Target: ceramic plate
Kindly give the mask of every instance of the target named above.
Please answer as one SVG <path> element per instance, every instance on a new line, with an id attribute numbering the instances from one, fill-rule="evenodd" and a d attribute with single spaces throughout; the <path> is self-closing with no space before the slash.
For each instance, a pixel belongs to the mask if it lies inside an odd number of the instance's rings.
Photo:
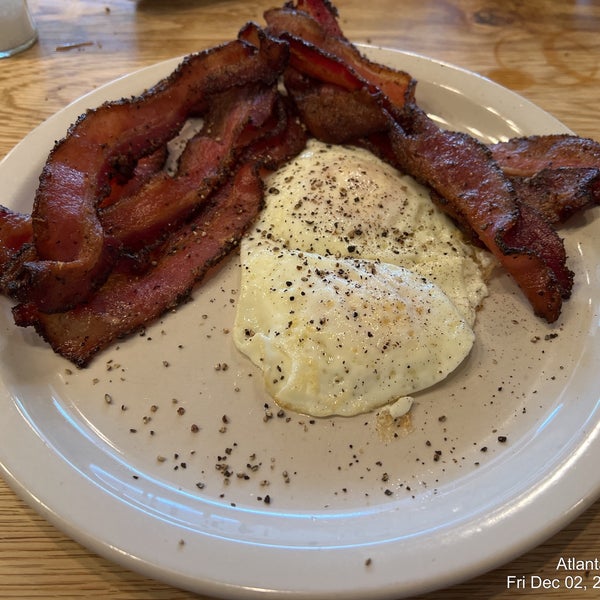
<path id="1" fill-rule="evenodd" d="M 85 370 L 78 370 L 50 350 L 32 331 L 14 327 L 7 299 L 0 302 L 0 458 L 4 477 L 34 508 L 76 540 L 101 555 L 154 578 L 207 595 L 236 598 L 257 597 L 263 593 L 301 598 L 400 598 L 456 583 L 499 565 L 545 540 L 588 506 L 599 495 L 597 366 L 600 362 L 598 252 L 599 223 L 595 209 L 564 230 L 571 268 L 576 272 L 575 290 L 559 321 L 551 327 L 534 318 L 518 290 L 505 275 L 497 274 L 478 320 L 476 345 L 466 362 L 442 384 L 416 396 L 409 426 L 389 427 L 372 414 L 353 418 L 313 419 L 279 410 L 264 392 L 259 375 L 234 349 L 230 333 L 240 276 L 236 257 L 194 294 L 194 299 L 140 333 L 105 350 Z M 391 50 L 369 48 L 374 59 L 410 71 L 418 80 L 418 102 L 443 125 L 471 132 L 488 142 L 519 135 L 568 131 L 559 121 L 515 94 L 477 75 L 425 58 Z M 13 208 L 29 212 L 39 172 L 52 145 L 82 111 L 103 101 L 138 93 L 172 70 L 178 61 L 165 62 L 118 80 L 73 103 L 27 136 L 0 164 L 0 187 Z"/>

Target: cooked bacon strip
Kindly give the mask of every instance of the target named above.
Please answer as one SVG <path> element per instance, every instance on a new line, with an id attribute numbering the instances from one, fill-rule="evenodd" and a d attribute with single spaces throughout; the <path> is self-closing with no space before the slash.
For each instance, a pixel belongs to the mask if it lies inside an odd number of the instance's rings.
<path id="1" fill-rule="evenodd" d="M 258 214 L 263 202 L 263 183 L 252 164 L 246 164 L 238 170 L 235 176 L 199 214 L 194 220 L 173 233 L 163 247 L 155 266 L 139 277 L 132 277 L 130 272 L 115 269 L 107 281 L 88 301 L 66 312 L 49 314 L 40 312 L 32 303 L 19 305 L 13 310 L 16 323 L 22 326 L 32 325 L 56 352 L 83 368 L 96 353 L 115 339 L 126 335 L 153 320 L 185 299 L 195 284 L 202 280 L 207 272 L 227 255 L 238 243 L 243 233 Z"/>
<path id="2" fill-rule="evenodd" d="M 387 118 L 382 112 L 379 102 L 381 95 L 380 91 L 365 81 L 337 56 L 328 54 L 318 47 L 297 36 L 292 36 L 280 26 L 279 17 L 284 16 L 299 32 L 298 21 L 315 31 L 311 39 L 318 40 L 327 39 L 321 25 L 308 15 L 287 7 L 283 9 L 275 9 L 265 14 L 272 17 L 274 27 L 268 29 L 270 34 L 283 36 L 291 47 L 290 64 L 299 68 L 287 65 L 284 75 L 285 87 L 292 97 L 306 127 L 315 137 L 333 143 L 340 143 L 378 131 L 387 129 Z M 245 27 L 240 32 L 240 37 L 258 46 L 257 29 Z M 320 0 L 313 3 L 321 6 Z M 307 77 L 307 71 L 313 76 Z M 351 43 L 344 41 L 344 46 Z"/>
<path id="3" fill-rule="evenodd" d="M 165 166 L 168 156 L 168 149 L 166 145 L 163 145 L 150 155 L 140 159 L 130 176 L 123 176 L 118 174 L 109 182 L 110 194 L 101 200 L 99 208 L 106 208 L 121 198 L 135 194 L 157 173 L 161 171 Z"/>
<path id="4" fill-rule="evenodd" d="M 530 177 L 511 176 L 510 179 L 520 201 L 533 207 L 541 213 L 548 222 L 554 225 L 559 225 L 565 222 L 573 215 L 589 207 L 600 204 L 600 168 L 570 167 L 563 167 L 554 169 L 544 169 Z"/>
<path id="5" fill-rule="evenodd" d="M 255 218 L 262 207 L 264 193 L 261 175 L 264 169 L 273 170 L 300 152 L 305 147 L 306 137 L 304 129 L 297 119 L 288 109 L 283 99 L 279 99 L 276 108 L 277 117 L 268 137 L 259 138 L 244 150 L 239 167 L 232 176 L 201 208 L 193 219 L 172 232 L 161 245 L 152 248 L 136 257 L 122 255 L 107 281 L 89 300 L 68 311 L 50 314 L 41 312 L 31 303 L 18 305 L 13 310 L 15 321 L 19 326 L 33 326 L 55 351 L 81 367 L 86 366 L 96 353 L 116 339 L 122 337 L 148 323 L 186 298 L 195 285 L 236 246 L 243 233 Z"/>
<path id="6" fill-rule="evenodd" d="M 36 261 L 38 257 L 33 242 L 33 229 L 31 215 L 16 213 L 0 205 L 0 293 L 10 296 L 16 296 L 19 290 L 24 264 Z M 140 160 L 131 178 L 127 181 L 117 181 L 111 182 L 111 194 L 103 202 L 115 202 L 122 194 L 130 193 L 139 188 L 158 170 L 162 170 L 167 154 L 167 150 L 165 146 L 150 156 Z"/>
<path id="7" fill-rule="evenodd" d="M 15 212 L 3 206 L 0 206 L 0 277 L 8 264 L 26 243 L 30 243 L 33 238 L 33 231 L 31 217 L 30 215 Z"/>
<path id="8" fill-rule="evenodd" d="M 550 223 L 557 224 L 563 223 L 574 214 L 587 207 L 600 204 L 600 144 L 593 140 L 565 134 L 550 135 L 516 138 L 489 146 L 494 157 L 503 170 L 511 179 L 520 199 L 540 211 Z"/>
<path id="9" fill-rule="evenodd" d="M 357 89 L 366 85 L 372 94 L 379 95 L 383 93 L 386 109 L 394 114 L 396 110 L 401 110 L 405 103 L 413 101 L 416 82 L 408 73 L 373 62 L 363 55 L 356 46 L 345 38 L 337 22 L 337 11 L 327 0 L 299 0 L 295 9 L 288 4 L 282 8 L 269 10 L 264 14 L 268 27 L 268 32 L 281 37 L 291 44 L 291 65 L 301 72 L 323 82 L 334 83 L 348 90 Z M 332 75 L 338 79 L 332 80 Z"/>
<path id="10" fill-rule="evenodd" d="M 7 295 L 12 295 L 13 283 L 15 276 L 19 271 L 24 260 L 35 257 L 35 251 L 33 247 L 33 230 L 31 216 L 13 211 L 0 205 L 0 293 Z"/>
<path id="11" fill-rule="evenodd" d="M 42 173 L 33 208 L 34 238 L 39 260 L 25 264 L 25 277 L 20 292 L 20 300 L 35 303 L 40 310 L 49 312 L 63 310 L 85 300 L 104 281 L 116 259 L 114 240 L 105 235 L 97 214 L 97 205 L 107 195 L 109 180 L 118 172 L 131 173 L 138 159 L 152 153 L 175 135 L 187 117 L 204 110 L 207 98 L 218 91 L 253 81 L 274 82 L 282 69 L 287 57 L 285 45 L 265 36 L 260 49 L 239 40 L 187 57 L 171 75 L 137 98 L 108 103 L 83 115 L 52 151 Z"/>
<path id="12" fill-rule="evenodd" d="M 238 164 L 253 164 L 258 172 L 262 175 L 275 170 L 281 165 L 295 156 L 305 148 L 307 136 L 306 131 L 289 104 L 283 96 L 279 96 L 269 125 L 264 128 L 269 131 L 268 135 L 258 138 L 251 144 L 244 148 L 239 158 Z M 140 251 L 122 256 L 119 265 L 121 270 L 128 269 L 132 275 L 138 275 L 144 273 L 155 261 L 161 250 L 162 246 L 158 244 L 143 248 Z"/>
<path id="13" fill-rule="evenodd" d="M 435 125 L 422 110 L 414 106 L 390 132 L 390 138 L 400 168 L 432 188 L 450 207 L 450 211 L 468 224 L 486 246 L 518 283 L 533 307 L 535 314 L 553 323 L 559 316 L 563 299 L 568 298 L 571 291 L 573 274 L 566 266 L 566 256 L 562 242 L 554 230 L 534 211 L 518 203 L 512 186 L 492 157 L 489 149 L 469 135 L 442 130 Z"/>
<path id="14" fill-rule="evenodd" d="M 273 118 L 276 121 L 269 134 L 255 141 L 244 150 L 240 158 L 241 162 L 253 162 L 261 173 L 278 169 L 281 165 L 290 160 L 302 151 L 306 147 L 307 135 L 306 129 L 289 101 L 284 97 L 280 95 Z"/>
<path id="15" fill-rule="evenodd" d="M 545 169 L 570 168 L 589 168 L 600 169 L 600 143 L 593 140 L 566 134 L 556 134 L 554 135 L 544 135 L 516 138 L 489 146 L 494 158 L 506 174 L 512 176 L 531 177 Z"/>
<path id="16" fill-rule="evenodd" d="M 343 32 L 339 25 L 338 20 L 339 15 L 337 10 L 333 4 L 328 0 L 297 0 L 296 7 L 299 10 L 308 13 L 323 29 L 328 36 L 339 38 L 344 38 Z"/>
<path id="17" fill-rule="evenodd" d="M 269 33 L 278 36 L 290 45 L 290 61 L 285 73 L 285 86 L 295 102 L 309 131 L 316 137 L 330 143 L 341 143 L 387 129 L 387 112 L 394 114 L 402 110 L 404 105 L 414 99 L 415 82 L 409 74 L 372 62 L 359 52 L 357 48 L 343 36 L 336 19 L 338 14 L 329 2 L 321 0 L 300 0 L 296 8 L 288 4 L 282 8 L 269 10 L 265 14 Z"/>
<path id="18" fill-rule="evenodd" d="M 11 257 L 3 267 L 0 273 L 0 293 L 12 298 L 15 298 L 18 287 L 18 280 L 22 267 L 25 262 L 35 260 L 37 256 L 33 243 L 25 243 L 21 248 L 13 253 Z"/>
<path id="19" fill-rule="evenodd" d="M 190 140 L 179 159 L 177 173 L 173 176 L 165 172 L 159 172 L 134 194 L 122 198 L 100 213 L 100 219 L 106 233 L 115 238 L 128 250 L 137 250 L 153 241 L 191 215 L 227 177 L 242 149 L 255 138 L 264 135 L 262 128 L 272 113 L 277 94 L 275 86 L 266 86 L 257 84 L 231 88 L 212 97 L 202 130 Z"/>
<path id="20" fill-rule="evenodd" d="M 327 54 L 298 38 L 282 35 L 290 45 L 290 65 L 286 70 L 284 76 L 285 87 L 296 105 L 308 130 L 317 138 L 330 143 L 345 143 L 355 138 L 365 136 L 375 132 L 388 130 L 387 111 L 380 106 L 382 102 L 389 103 L 374 86 L 369 85 L 337 58 Z"/>
<path id="21" fill-rule="evenodd" d="M 290 90 L 296 105 L 307 128 L 313 136 L 327 143 L 343 144 L 389 129 L 389 117 L 380 107 L 377 99 L 363 87 L 357 90 L 347 91 L 336 85 L 319 82 L 302 74 L 294 69 L 288 68 L 285 74 L 286 88 Z"/>
<path id="22" fill-rule="evenodd" d="M 552 323 L 559 317 L 562 303 L 558 303 L 558 309 L 554 309 L 551 300 L 553 294 L 560 295 L 563 300 L 570 298 L 573 282 L 573 272 L 566 267 L 566 254 L 563 241 L 556 232 L 538 212 L 526 204 L 517 202 L 519 209 L 518 217 L 509 229 L 498 236 L 498 244 L 503 255 L 500 261 L 525 292 L 533 307 L 536 314 Z"/>

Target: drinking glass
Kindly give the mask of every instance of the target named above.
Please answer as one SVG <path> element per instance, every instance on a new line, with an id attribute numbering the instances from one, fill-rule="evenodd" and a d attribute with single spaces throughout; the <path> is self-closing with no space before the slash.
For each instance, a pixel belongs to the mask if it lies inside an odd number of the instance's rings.
<path id="1" fill-rule="evenodd" d="M 4 58 L 9 57 L 28 48 L 34 44 L 37 38 L 37 33 L 35 25 L 27 4 L 26 0 L 0 0 L 0 58 Z"/>

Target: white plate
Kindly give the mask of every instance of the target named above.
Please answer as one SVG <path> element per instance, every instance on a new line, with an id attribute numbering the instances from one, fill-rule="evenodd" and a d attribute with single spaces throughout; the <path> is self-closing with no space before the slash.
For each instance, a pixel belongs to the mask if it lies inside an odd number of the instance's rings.
<path id="1" fill-rule="evenodd" d="M 238 274 L 235 260 L 194 294 L 196 298 L 146 331 L 106 350 L 85 370 L 78 371 L 54 354 L 31 331 L 13 327 L 8 300 L 0 303 L 0 457 L 5 479 L 38 511 L 83 545 L 132 569 L 180 587 L 215 596 L 250 598 L 267 591 L 302 598 L 396 598 L 446 586 L 493 568 L 543 541 L 588 506 L 598 495 L 598 341 L 598 225 L 591 212 L 565 231 L 571 267 L 576 273 L 575 291 L 558 324 L 550 327 L 535 318 L 508 277 L 498 275 L 479 319 L 477 342 L 470 358 L 448 381 L 418 396 L 412 415 L 413 431 L 389 437 L 372 416 L 311 421 L 298 415 L 279 416 L 247 361 L 236 354 L 227 330 L 233 320 Z M 451 66 L 396 51 L 368 49 L 375 59 L 408 70 L 418 79 L 419 102 L 442 122 L 494 141 L 516 135 L 567 131 L 563 125 L 525 100 L 487 80 Z M 15 209 L 29 210 L 38 174 L 53 142 L 86 107 L 143 90 L 171 70 L 177 61 L 168 61 L 113 82 L 64 109 L 26 137 L 0 165 L 0 187 Z M 266 419 L 265 402 L 274 415 Z"/>

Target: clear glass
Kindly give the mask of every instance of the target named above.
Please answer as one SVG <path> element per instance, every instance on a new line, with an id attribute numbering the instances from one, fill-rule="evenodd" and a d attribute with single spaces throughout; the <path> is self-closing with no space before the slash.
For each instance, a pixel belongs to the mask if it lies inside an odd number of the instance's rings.
<path id="1" fill-rule="evenodd" d="M 26 0 L 0 0 L 0 58 L 4 58 L 9 57 L 28 48 L 34 44 L 37 39 L 37 31 L 32 17 L 26 2 Z"/>

